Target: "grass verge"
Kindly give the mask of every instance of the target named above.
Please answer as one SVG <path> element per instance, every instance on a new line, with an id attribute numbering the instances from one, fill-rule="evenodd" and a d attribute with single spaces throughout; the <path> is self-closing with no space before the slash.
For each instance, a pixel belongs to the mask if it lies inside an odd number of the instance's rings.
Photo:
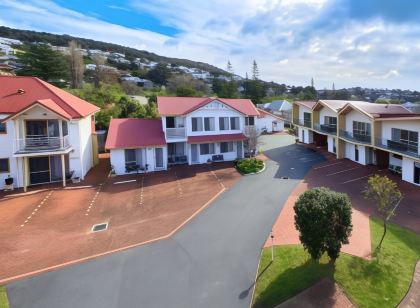
<path id="1" fill-rule="evenodd" d="M 1 286 L 0 287 L 0 308 L 8 308 L 9 306 L 9 304 L 5 287 Z"/>
<path id="2" fill-rule="evenodd" d="M 338 259 L 334 267 L 328 263 L 328 258 L 324 255 L 319 263 L 311 260 L 308 254 L 301 245 L 276 246 L 275 251 L 275 261 L 270 264 L 271 253 L 269 248 L 263 251 L 259 271 L 259 276 L 255 290 L 253 307 L 273 307 L 312 285 L 322 277 L 330 276 L 340 285 L 358 307 L 396 307 L 408 290 L 412 278 L 415 265 L 420 256 L 420 236 L 413 232 L 396 225 L 390 224 L 380 253 L 371 260 L 367 260 L 342 253 Z M 382 234 L 382 221 L 371 217 L 370 222 L 372 241 L 372 250 L 376 248 Z"/>

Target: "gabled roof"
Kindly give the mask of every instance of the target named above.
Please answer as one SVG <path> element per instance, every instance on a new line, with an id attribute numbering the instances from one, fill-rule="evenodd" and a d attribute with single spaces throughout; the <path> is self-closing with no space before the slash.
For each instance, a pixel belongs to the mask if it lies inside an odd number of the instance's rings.
<path id="1" fill-rule="evenodd" d="M 314 106 L 313 108 L 314 110 L 321 106 L 324 106 L 330 109 L 335 112 L 337 112 L 342 108 L 348 103 L 349 103 L 348 101 L 338 100 L 319 100 Z"/>
<path id="2" fill-rule="evenodd" d="M 222 98 L 200 97 L 162 97 L 157 98 L 158 111 L 160 115 L 167 116 L 174 116 L 185 115 L 194 111 L 200 108 L 213 101 L 218 101 L 225 104 L 235 110 L 247 116 L 258 116 L 258 112 L 255 107 L 251 100 L 247 99 L 228 99 Z"/>
<path id="3" fill-rule="evenodd" d="M 68 115 L 70 119 L 75 118 L 82 118 L 98 112 L 100 108 L 46 82 L 34 77 L 0 76 L 0 114 L 13 114 L 21 112 L 36 102 L 50 100 L 46 104 L 51 108 L 62 111 L 62 113 Z M 56 104 L 56 107 L 51 107 Z"/>
<path id="4" fill-rule="evenodd" d="M 122 119 L 111 119 L 105 146 L 106 149 L 128 149 L 155 146 L 162 146 L 166 145 L 164 133 L 162 127 L 162 123 L 160 119 L 129 119 L 126 118 Z"/>
<path id="5" fill-rule="evenodd" d="M 71 120 L 71 116 L 69 114 L 53 101 L 50 99 L 42 99 L 44 100 L 40 100 L 36 101 L 29 105 L 25 108 L 18 112 L 7 117 L 0 121 L 5 122 L 11 119 L 12 119 L 21 114 L 36 106 L 39 106 L 47 109 L 53 112 L 63 118 L 67 120 Z"/>
<path id="6" fill-rule="evenodd" d="M 371 118 L 389 117 L 393 115 L 399 115 L 397 116 L 405 115 L 409 116 L 414 114 L 403 106 L 394 104 L 382 104 L 372 103 L 360 101 L 349 101 L 340 111 L 339 113 L 345 113 L 349 110 L 356 110 L 366 115 Z"/>
<path id="7" fill-rule="evenodd" d="M 314 101 L 296 101 L 293 103 L 300 105 L 309 109 L 312 109 L 315 105 L 318 102 Z"/>
<path id="8" fill-rule="evenodd" d="M 259 113 L 258 119 L 259 118 L 264 118 L 268 116 L 270 116 L 277 119 L 282 120 L 284 121 L 285 119 L 281 117 L 264 110 L 259 108 L 257 108 L 257 109 Z"/>

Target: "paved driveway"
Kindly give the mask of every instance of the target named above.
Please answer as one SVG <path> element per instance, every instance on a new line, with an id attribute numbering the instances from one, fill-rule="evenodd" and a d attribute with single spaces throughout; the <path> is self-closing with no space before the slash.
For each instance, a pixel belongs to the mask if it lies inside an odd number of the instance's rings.
<path id="1" fill-rule="evenodd" d="M 288 196 L 300 179 L 314 164 L 323 160 L 320 155 L 291 144 L 295 140 L 287 136 L 264 136 L 266 155 L 277 161 L 267 161 L 267 170 L 259 175 L 243 177 L 240 181 L 221 196 L 183 229 L 170 239 L 107 256 L 13 283 L 7 286 L 12 307 L 91 307 L 248 307 L 250 303 L 260 250 L 276 218 Z M 279 179 L 286 175 L 290 180 Z M 283 147 L 274 148 L 270 144 Z"/>

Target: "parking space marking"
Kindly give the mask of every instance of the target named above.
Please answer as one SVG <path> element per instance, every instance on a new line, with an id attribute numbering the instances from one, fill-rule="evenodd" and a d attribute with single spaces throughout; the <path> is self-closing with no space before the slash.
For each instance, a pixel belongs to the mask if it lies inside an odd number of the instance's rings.
<path id="1" fill-rule="evenodd" d="M 361 168 L 362 167 L 352 167 L 354 168 L 347 169 L 332 173 L 326 175 L 326 176 L 330 176 L 342 173 L 353 170 Z"/>
<path id="2" fill-rule="evenodd" d="M 100 193 L 102 189 L 103 183 L 101 183 L 98 188 L 94 196 L 91 200 L 89 207 L 86 209 L 85 216 L 88 216 L 91 209 L 95 203 L 99 194 Z"/>
<path id="3" fill-rule="evenodd" d="M 140 198 L 139 205 L 142 205 L 144 201 L 144 176 L 142 176 L 141 179 L 140 186 L 141 184 L 140 193 Z"/>
<path id="4" fill-rule="evenodd" d="M 214 171 L 209 168 L 211 173 L 216 179 L 219 183 L 223 189 L 227 189 L 226 188 L 223 182 L 222 181 L 217 175 Z"/>
<path id="5" fill-rule="evenodd" d="M 20 226 L 20 227 L 24 227 L 32 218 L 45 203 L 50 197 L 52 195 L 53 191 L 51 190 L 38 205 L 34 208 L 32 212 Z"/>
<path id="6" fill-rule="evenodd" d="M 176 178 L 177 192 L 178 198 L 182 198 L 183 197 L 183 193 L 181 185 L 181 183 L 178 178 L 176 171 L 174 173 Z"/>
<path id="7" fill-rule="evenodd" d="M 136 179 L 132 179 L 134 180 L 129 180 L 116 182 L 112 183 L 115 185 L 129 183 L 136 182 Z"/>
<path id="8" fill-rule="evenodd" d="M 326 165 L 314 168 L 314 170 L 315 170 L 328 167 L 344 163 L 344 161 L 340 162 L 339 162 Z"/>
<path id="9" fill-rule="evenodd" d="M 356 181 L 369 177 L 373 176 L 375 174 L 371 174 L 364 176 L 354 179 L 347 181 L 346 181 L 340 184 L 345 184 Z"/>

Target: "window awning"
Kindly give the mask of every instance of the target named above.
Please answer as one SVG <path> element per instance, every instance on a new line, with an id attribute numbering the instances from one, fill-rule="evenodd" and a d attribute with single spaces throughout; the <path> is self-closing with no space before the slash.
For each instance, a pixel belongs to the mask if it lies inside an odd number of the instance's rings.
<path id="1" fill-rule="evenodd" d="M 239 134 L 227 134 L 211 135 L 191 136 L 188 137 L 188 143 L 192 144 L 197 143 L 206 143 L 217 142 L 238 141 L 242 141 L 247 139 L 245 135 L 241 133 L 237 133 Z"/>

